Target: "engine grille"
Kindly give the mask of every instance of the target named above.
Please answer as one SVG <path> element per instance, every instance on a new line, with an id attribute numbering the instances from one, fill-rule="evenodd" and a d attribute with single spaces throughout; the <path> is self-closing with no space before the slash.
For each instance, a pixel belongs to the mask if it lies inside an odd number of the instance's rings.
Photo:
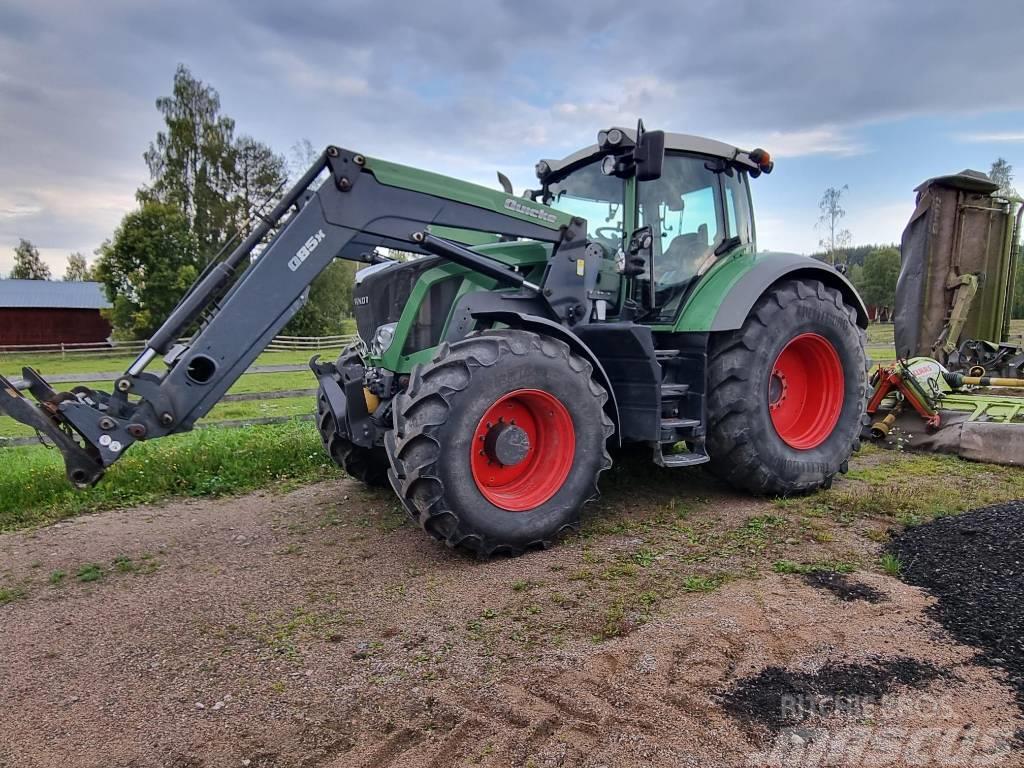
<path id="1" fill-rule="evenodd" d="M 416 283 L 424 273 L 442 263 L 441 258 L 427 257 L 383 269 L 362 279 L 353 291 L 354 311 L 358 333 L 364 344 L 369 345 L 377 328 L 384 324 L 398 322 Z M 403 347 L 403 354 L 414 352 L 437 344 L 462 279 L 455 277 L 434 283 L 420 307 L 416 322 Z"/>

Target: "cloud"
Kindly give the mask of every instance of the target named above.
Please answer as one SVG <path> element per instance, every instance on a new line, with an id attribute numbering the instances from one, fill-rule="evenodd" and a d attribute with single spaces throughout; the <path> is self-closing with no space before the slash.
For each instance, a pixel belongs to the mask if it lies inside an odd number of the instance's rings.
<path id="1" fill-rule="evenodd" d="M 1001 132 L 979 132 L 959 134 L 956 137 L 959 141 L 971 143 L 1020 143 L 1024 142 L 1024 132 L 1016 131 L 1005 131 Z"/>
<path id="2" fill-rule="evenodd" d="M 748 139 L 733 142 L 738 146 L 752 149 L 756 146 L 761 146 L 769 151 L 774 158 L 796 157 L 816 155 L 832 155 L 846 157 L 865 153 L 867 149 L 861 141 L 851 136 L 848 131 L 834 126 L 824 126 L 805 130 L 787 131 L 770 131 Z"/>
<path id="3" fill-rule="evenodd" d="M 20 203 L 0 201 L 0 219 L 13 219 L 21 217 L 34 215 L 40 213 L 43 209 L 39 206 L 31 205 L 27 205 Z"/>
<path id="4" fill-rule="evenodd" d="M 97 0 L 84 4 L 6 0 L 0 10 L 0 183 L 9 214 L 0 214 L 0 270 L 19 235 L 53 248 L 91 252 L 112 230 L 146 173 L 140 156 L 161 125 L 153 99 L 168 92 L 175 65 L 182 61 L 221 92 L 223 107 L 243 131 L 284 151 L 303 136 L 490 184 L 496 168 L 509 172 L 518 187 L 533 183 L 531 168 L 539 156 L 558 156 L 593 141 L 598 128 L 644 119 L 648 127 L 719 137 L 745 146 L 763 146 L 778 157 L 840 158 L 874 150 L 859 136 L 863 126 L 913 115 L 952 115 L 1024 108 L 1024 93 L 1005 84 L 1024 69 L 1024 49 L 1017 45 L 1024 9 L 1017 0 L 994 0 L 981 6 L 954 0 L 908 3 L 903 0 L 765 2 L 696 0 L 681 8 L 650 1 L 572 3 L 554 0 L 406 3 L 396 7 L 367 0 L 347 0 L 296 10 L 275 0 L 153 0 Z M 998 56 L 967 56 L 968 51 L 998 52 Z"/>

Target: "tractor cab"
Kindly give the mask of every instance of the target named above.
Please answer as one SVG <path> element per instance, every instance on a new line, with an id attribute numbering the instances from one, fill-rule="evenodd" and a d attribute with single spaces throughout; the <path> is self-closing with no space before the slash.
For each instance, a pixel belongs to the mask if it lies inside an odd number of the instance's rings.
<path id="1" fill-rule="evenodd" d="M 543 160 L 537 166 L 537 174 L 543 186 L 537 195 L 550 207 L 587 220 L 589 240 L 599 245 L 625 278 L 617 284 L 618 298 L 609 315 L 626 314 L 644 323 L 671 323 L 676 319 L 693 284 L 721 259 L 741 249 L 755 253 L 755 238 L 748 178 L 772 170 L 771 160 L 762 149 L 747 153 L 723 143 L 689 135 L 643 131 L 642 124 L 637 132 L 616 128 L 599 133 L 599 142 L 560 161 Z M 649 236 L 647 252 L 629 257 L 629 243 L 639 232 Z"/>

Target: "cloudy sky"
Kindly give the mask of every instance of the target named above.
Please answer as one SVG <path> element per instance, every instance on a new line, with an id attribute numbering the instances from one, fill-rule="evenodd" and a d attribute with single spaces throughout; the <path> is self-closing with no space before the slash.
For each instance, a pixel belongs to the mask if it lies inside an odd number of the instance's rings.
<path id="1" fill-rule="evenodd" d="M 492 185 L 498 168 L 511 176 L 517 190 L 533 183 L 532 166 L 539 157 L 559 156 L 592 142 L 598 128 L 644 119 L 648 127 L 706 135 L 745 146 L 763 146 L 777 157 L 776 172 L 754 182 L 760 247 L 810 253 L 817 245 L 817 202 L 825 186 L 849 184 L 846 225 L 858 243 L 895 241 L 912 209 L 913 187 L 926 177 L 970 167 L 986 170 L 999 155 L 1024 172 L 1024 4 L 1016 0 L 798 0 L 665 3 L 549 0 L 321 3 L 319 11 L 277 1 L 0 0 L 0 273 L 9 270 L 18 237 L 32 240 L 59 274 L 72 250 L 91 255 L 134 202 L 134 190 L 147 179 L 142 154 L 161 125 L 153 100 L 168 93 L 179 61 L 220 91 L 224 111 L 246 132 L 285 153 L 299 139 L 332 144 Z"/>

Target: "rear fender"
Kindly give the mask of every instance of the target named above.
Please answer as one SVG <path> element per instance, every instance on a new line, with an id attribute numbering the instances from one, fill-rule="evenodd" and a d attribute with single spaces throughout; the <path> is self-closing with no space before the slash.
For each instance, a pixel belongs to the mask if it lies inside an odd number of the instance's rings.
<path id="1" fill-rule="evenodd" d="M 735 330 L 742 326 L 754 305 L 770 286 L 784 279 L 815 278 L 828 286 L 839 290 L 847 304 L 856 310 L 858 326 L 867 328 L 868 318 L 866 307 L 851 282 L 835 269 L 812 258 L 796 254 L 776 253 L 760 253 L 755 256 L 750 254 L 740 255 L 723 263 L 704 278 L 691 295 L 675 325 L 677 332 L 711 332 Z"/>

